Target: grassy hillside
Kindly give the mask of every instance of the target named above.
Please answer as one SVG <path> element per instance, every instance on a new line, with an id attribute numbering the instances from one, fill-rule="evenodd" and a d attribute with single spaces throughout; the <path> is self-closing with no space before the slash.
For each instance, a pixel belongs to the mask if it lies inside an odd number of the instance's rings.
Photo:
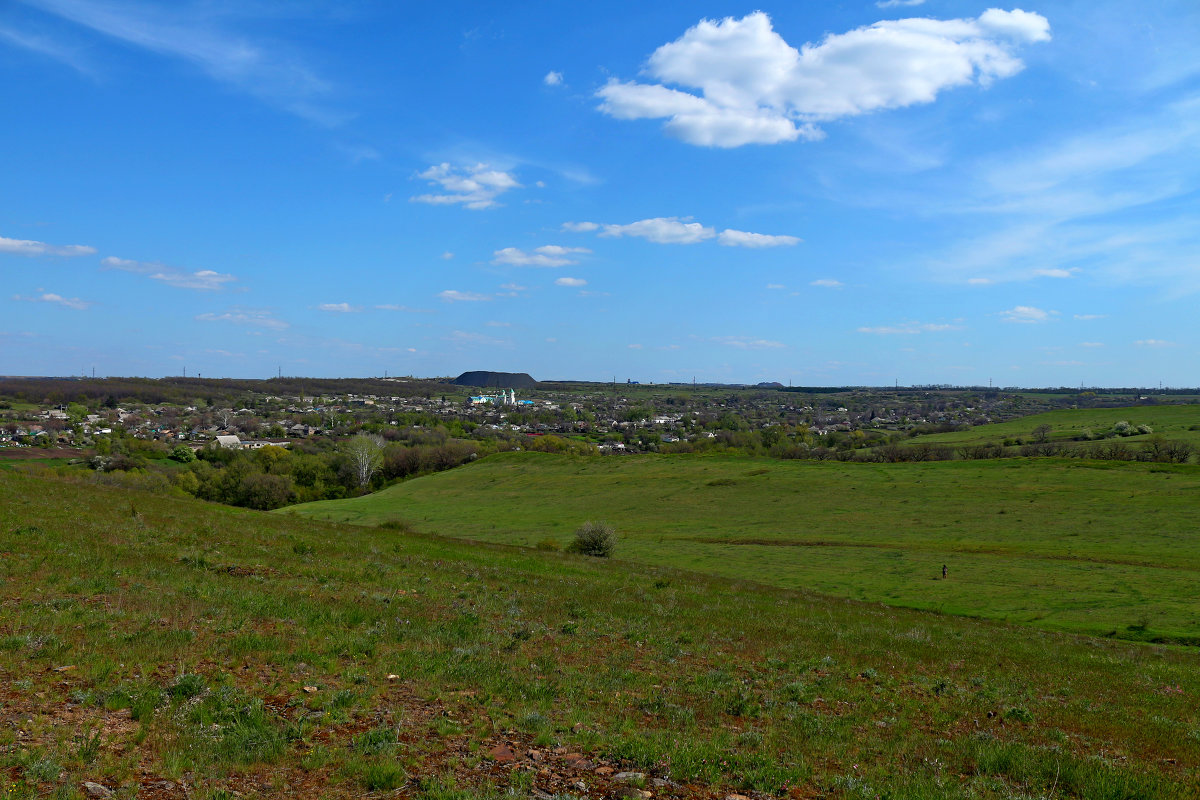
<path id="1" fill-rule="evenodd" d="M 1048 441 L 1074 440 L 1086 432 L 1099 436 L 1121 421 L 1129 422 L 1132 426 L 1147 425 L 1153 429 L 1153 434 L 1129 437 L 1122 439 L 1132 443 L 1144 441 L 1151 435 L 1156 435 L 1200 445 L 1200 404 L 1186 405 L 1137 406 L 1124 408 L 1078 409 L 1054 411 L 1029 416 L 1007 422 L 976 426 L 963 431 L 924 435 L 913 441 L 954 446 L 987 442 L 1002 442 L 1008 439 L 1022 439 L 1033 442 L 1033 430 L 1042 424 L 1051 425 Z"/>
<path id="2" fill-rule="evenodd" d="M 565 545 L 573 529 L 587 519 L 605 519 L 619 530 L 621 557 L 643 563 L 672 566 L 787 588 L 804 588 L 868 601 L 1031 623 L 1040 627 L 1126 637 L 1198 642 L 1200 629 L 1200 468 L 1189 465 L 1117 464 L 1045 459 L 899 464 L 859 464 L 765 461 L 731 457 L 653 456 L 584 459 L 531 453 L 492 456 L 466 468 L 414 480 L 362 498 L 297 506 L 283 511 L 322 519 L 371 524 L 402 519 L 429 533 L 530 546 L 548 538 Z M 941 580 L 941 565 L 949 567 L 949 579 Z"/>
<path id="3" fill-rule="evenodd" d="M 1188 798 L 1200 793 L 1200 663 L 1195 653 L 1071 636 L 867 604 L 621 562 L 424 537 L 386 529 L 337 525 L 0 471 L 0 758 L 6 798 L 83 797 L 83 781 L 96 783 L 120 797 L 184 798 L 409 796 L 441 800 L 548 793 L 596 796 L 721 797 L 730 791 L 800 798 Z"/>

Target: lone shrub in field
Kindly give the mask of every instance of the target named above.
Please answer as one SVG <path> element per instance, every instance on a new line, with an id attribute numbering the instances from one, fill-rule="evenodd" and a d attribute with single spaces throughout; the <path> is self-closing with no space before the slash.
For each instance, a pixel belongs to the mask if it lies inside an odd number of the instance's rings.
<path id="1" fill-rule="evenodd" d="M 568 552 L 577 553 L 598 557 L 609 557 L 615 548 L 616 542 L 616 535 L 614 529 L 606 523 L 589 521 L 583 524 L 574 534 L 574 538 L 567 548 Z"/>

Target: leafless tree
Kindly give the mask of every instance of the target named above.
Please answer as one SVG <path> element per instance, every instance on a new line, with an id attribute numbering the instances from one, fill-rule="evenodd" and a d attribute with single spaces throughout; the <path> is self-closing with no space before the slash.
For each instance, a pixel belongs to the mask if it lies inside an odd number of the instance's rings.
<path id="1" fill-rule="evenodd" d="M 372 477 L 378 470 L 382 463 L 382 455 L 384 443 L 382 438 L 376 435 L 359 434 L 347 440 L 343 448 L 350 460 L 360 487 L 366 487 Z"/>

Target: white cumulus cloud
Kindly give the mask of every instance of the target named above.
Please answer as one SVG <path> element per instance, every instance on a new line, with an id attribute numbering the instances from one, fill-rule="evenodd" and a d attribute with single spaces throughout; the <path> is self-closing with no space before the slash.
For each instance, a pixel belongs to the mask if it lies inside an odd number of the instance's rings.
<path id="1" fill-rule="evenodd" d="M 1014 52 L 1019 45 L 1050 39 L 1048 21 L 1038 13 L 989 9 L 975 19 L 936 20 L 925 18 L 885 20 L 841 34 L 829 34 L 819 43 L 793 48 L 774 30 L 769 15 L 757 11 L 740 19 L 702 20 L 673 42 L 660 46 L 649 58 L 643 72 L 653 83 L 612 79 L 597 92 L 601 111 L 619 119 L 665 119 L 666 133 L 694 145 L 721 147 L 776 143 L 822 137 L 817 123 L 876 111 L 933 102 L 942 90 L 1012 76 L 1024 67 Z"/>
<path id="2" fill-rule="evenodd" d="M 487 164 L 477 164 L 471 167 L 461 168 L 443 163 L 428 168 L 416 176 L 441 189 L 440 193 L 431 193 L 410 197 L 411 201 L 437 205 L 461 204 L 468 209 L 479 210 L 497 206 L 496 197 L 521 185 L 510 173 L 490 168 Z"/>
<path id="3" fill-rule="evenodd" d="M 1000 316 L 1007 322 L 1020 323 L 1043 323 L 1051 320 L 1058 312 L 1054 311 L 1048 311 L 1030 306 L 1017 306 L 1011 309 L 1000 312 Z"/>
<path id="4" fill-rule="evenodd" d="M 38 241 L 14 239 L 0 236 L 0 254 L 10 254 L 28 256 L 45 256 L 43 255 L 70 257 L 92 255 L 97 252 L 94 247 L 79 245 L 54 245 Z"/>
<path id="5" fill-rule="evenodd" d="M 556 71 L 550 71 L 544 76 L 543 81 L 546 86 L 557 86 L 563 84 L 563 73 Z"/>
<path id="6" fill-rule="evenodd" d="M 747 232 L 730 229 L 726 229 L 718 235 L 718 243 L 724 246 L 736 246 L 752 248 L 765 248 L 794 245 L 802 241 L 797 237 L 786 235 L 771 235 Z"/>
<path id="7" fill-rule="evenodd" d="M 573 255 L 591 253 L 590 249 L 578 247 L 566 247 L 555 245 L 546 245 L 534 249 L 531 253 L 514 247 L 509 247 L 494 251 L 492 263 L 520 266 L 551 267 L 557 267 L 579 263 Z"/>
<path id="8" fill-rule="evenodd" d="M 570 232 L 591 232 L 601 228 L 597 222 L 564 222 L 562 225 L 562 230 Z"/>
<path id="9" fill-rule="evenodd" d="M 586 285 L 587 281 L 581 278 L 565 277 L 555 279 L 555 284 L 559 286 L 570 287 L 581 287 Z"/>
<path id="10" fill-rule="evenodd" d="M 602 226 L 603 231 L 598 235 L 608 237 L 622 237 L 627 236 L 644 238 L 655 243 L 668 244 L 691 244 L 713 238 L 716 234 L 714 230 L 699 223 L 686 221 L 691 218 L 661 217 L 642 220 L 624 225 L 608 224 Z"/>

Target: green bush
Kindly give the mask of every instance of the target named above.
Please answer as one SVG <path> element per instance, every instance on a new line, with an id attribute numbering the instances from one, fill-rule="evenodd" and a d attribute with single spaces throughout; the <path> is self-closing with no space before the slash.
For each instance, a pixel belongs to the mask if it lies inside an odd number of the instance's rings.
<path id="1" fill-rule="evenodd" d="M 182 463 L 190 463 L 196 460 L 196 455 L 190 446 L 180 444 L 172 449 L 168 457 L 170 459 Z"/>
<path id="2" fill-rule="evenodd" d="M 577 553 L 598 557 L 608 557 L 612 555 L 616 544 L 616 535 L 614 529 L 606 523 L 601 522 L 587 521 L 574 533 L 574 538 L 567 548 L 568 552 Z"/>

